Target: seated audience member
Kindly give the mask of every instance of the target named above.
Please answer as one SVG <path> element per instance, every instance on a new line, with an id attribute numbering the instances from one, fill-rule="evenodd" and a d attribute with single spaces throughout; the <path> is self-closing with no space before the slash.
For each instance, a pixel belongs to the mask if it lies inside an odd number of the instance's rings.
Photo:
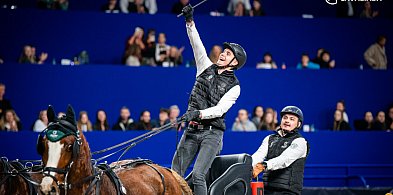
<path id="1" fill-rule="evenodd" d="M 239 1 L 238 3 L 237 1 L 235 8 L 233 16 L 237 16 L 239 17 L 244 16 L 248 16 L 249 14 L 249 10 L 246 10 L 244 3 Z"/>
<path id="2" fill-rule="evenodd" d="M 126 45 L 125 51 L 127 51 L 127 49 L 133 45 L 136 45 L 141 51 L 145 49 L 145 45 L 143 39 L 144 34 L 144 30 L 140 27 L 136 27 L 134 33 L 131 37 L 128 38 Z"/>
<path id="3" fill-rule="evenodd" d="M 103 12 L 108 13 L 120 13 L 120 8 L 118 4 L 117 5 L 117 0 L 108 0 L 108 4 L 107 2 L 106 4 L 101 7 L 103 8 L 101 8 Z"/>
<path id="4" fill-rule="evenodd" d="M 209 59 L 214 63 L 216 63 L 219 59 L 220 52 L 221 54 L 222 52 L 222 47 L 218 45 L 214 45 L 211 49 L 209 55 Z"/>
<path id="5" fill-rule="evenodd" d="M 343 100 L 339 100 L 336 104 L 336 110 L 339 110 L 343 112 L 343 120 L 347 122 L 348 123 L 349 123 L 349 119 L 347 113 L 346 114 L 345 101 Z"/>
<path id="6" fill-rule="evenodd" d="M 156 121 L 154 125 L 157 129 L 158 128 L 165 125 L 170 123 L 169 116 L 169 109 L 163 108 L 161 108 L 159 113 L 159 117 L 157 121 Z M 153 130 L 155 130 L 154 127 Z"/>
<path id="7" fill-rule="evenodd" d="M 335 131 L 350 130 L 351 130 L 351 128 L 348 123 L 344 120 L 343 116 L 343 111 L 339 110 L 336 110 L 334 116 L 334 120 L 333 129 L 331 130 Z"/>
<path id="8" fill-rule="evenodd" d="M 157 12 L 157 5 L 156 0 L 141 0 L 137 1 L 133 0 L 120 0 L 120 8 L 123 13 L 127 13 L 134 12 L 135 14 L 135 10 L 139 10 L 134 8 L 137 5 L 143 5 L 145 13 L 154 14 Z"/>
<path id="9" fill-rule="evenodd" d="M 274 112 L 265 112 L 261 123 L 260 122 L 260 126 L 257 128 L 260 130 L 266 130 L 275 131 L 277 127 L 277 124 L 274 119 L 275 115 L 274 117 Z"/>
<path id="10" fill-rule="evenodd" d="M 176 14 L 176 15 L 182 13 L 182 9 L 187 5 L 189 4 L 189 0 L 179 0 L 179 1 L 173 4 L 172 8 L 171 13 Z"/>
<path id="11" fill-rule="evenodd" d="M 142 52 L 142 64 L 145 65 L 155 66 L 156 65 L 155 58 L 156 42 L 155 34 L 155 30 L 153 29 L 149 29 L 145 41 L 144 39 L 145 48 Z"/>
<path id="12" fill-rule="evenodd" d="M 39 57 L 38 60 L 35 55 L 36 54 L 36 50 L 35 47 L 29 45 L 25 45 L 22 52 L 20 57 L 18 61 L 19 63 L 24 64 L 43 64 L 47 58 L 48 56 L 48 54 L 43 52 Z"/>
<path id="13" fill-rule="evenodd" d="M 17 132 L 21 130 L 22 130 L 22 125 L 19 118 L 15 112 L 15 111 L 11 109 L 12 110 L 6 110 L 3 116 L 0 121 L 0 129 L 3 130 Z"/>
<path id="14" fill-rule="evenodd" d="M 261 106 L 255 106 L 253 110 L 252 117 L 252 122 L 256 125 L 254 126 L 259 127 L 263 117 L 264 113 L 263 107 Z"/>
<path id="15" fill-rule="evenodd" d="M 93 131 L 92 124 L 89 119 L 88 117 L 88 113 L 85 111 L 81 111 L 79 114 L 79 118 L 77 122 L 77 126 L 78 130 L 85 132 L 89 131 Z"/>
<path id="16" fill-rule="evenodd" d="M 388 111 L 388 117 L 386 119 L 386 128 L 389 130 L 393 130 L 393 106 L 391 106 Z"/>
<path id="17" fill-rule="evenodd" d="M 169 50 L 169 54 L 165 61 L 162 64 L 163 67 L 175 67 L 182 64 L 183 63 L 183 59 L 182 52 L 184 51 L 184 47 L 183 47 L 179 49 L 175 46 L 171 46 Z"/>
<path id="18" fill-rule="evenodd" d="M 385 122 L 385 113 L 383 111 L 379 111 L 376 116 L 376 118 L 372 125 L 372 129 L 375 130 L 387 130 L 387 128 Z"/>
<path id="19" fill-rule="evenodd" d="M 140 119 L 138 123 L 136 125 L 134 129 L 137 130 L 152 130 L 153 128 L 153 124 L 152 126 L 150 112 L 146 110 L 144 111 L 142 111 L 140 115 Z"/>
<path id="20" fill-rule="evenodd" d="M 135 13 L 142 14 L 149 13 L 149 11 L 147 7 L 145 5 L 143 0 L 134 0 L 133 2 L 129 3 L 128 9 L 129 13 Z"/>
<path id="21" fill-rule="evenodd" d="M 276 64 L 273 60 L 272 55 L 270 53 L 266 52 L 264 55 L 263 60 L 256 65 L 256 68 L 259 69 L 277 69 L 277 65 Z"/>
<path id="22" fill-rule="evenodd" d="M 170 46 L 166 44 L 166 37 L 165 33 L 160 33 L 158 37 L 158 44 L 156 45 L 156 49 L 155 56 L 157 65 L 158 65 L 162 66 L 164 61 L 168 58 L 169 58 L 169 52 Z"/>
<path id="23" fill-rule="evenodd" d="M 171 107 L 170 105 L 169 112 L 169 117 L 170 123 L 172 123 L 176 122 L 177 119 L 180 115 L 180 110 L 178 106 L 176 105 L 172 105 Z M 177 130 L 177 127 L 173 127 L 173 128 L 170 129 L 172 130 Z M 185 123 L 182 123 L 181 126 L 184 127 L 185 127 Z"/>
<path id="24" fill-rule="evenodd" d="M 387 40 L 385 36 L 382 35 L 378 37 L 376 43 L 373 44 L 365 51 L 364 56 L 365 61 L 374 69 L 378 70 L 378 69 L 382 70 L 386 70 L 387 68 L 387 58 L 385 50 L 385 45 Z"/>
<path id="25" fill-rule="evenodd" d="M 265 16 L 265 13 L 263 9 L 262 10 L 262 6 L 260 0 L 253 0 L 253 4 L 252 8 L 250 12 L 250 16 Z"/>
<path id="26" fill-rule="evenodd" d="M 13 109 L 11 104 L 9 100 L 4 98 L 5 92 L 6 92 L 6 88 L 5 84 L 1 83 L 0 84 L 0 120 L 4 114 L 6 110 L 10 110 Z"/>
<path id="27" fill-rule="evenodd" d="M 93 130 L 104 131 L 105 131 L 110 129 L 106 114 L 104 110 L 101 109 L 97 111 L 96 116 L 96 121 L 93 127 Z"/>
<path id="28" fill-rule="evenodd" d="M 35 122 L 33 126 L 33 131 L 36 132 L 41 132 L 45 129 L 47 128 L 48 123 L 47 110 L 41 110 L 39 114 L 39 117 Z"/>
<path id="29" fill-rule="evenodd" d="M 369 111 L 365 113 L 364 119 L 356 121 L 355 122 L 355 128 L 358 130 L 372 130 L 373 118 L 373 116 L 371 112 Z"/>
<path id="30" fill-rule="evenodd" d="M 321 69 L 333 69 L 335 66 L 335 60 L 331 60 L 330 55 L 330 53 L 326 50 L 321 53 L 321 61 L 317 64 L 319 64 Z"/>
<path id="31" fill-rule="evenodd" d="M 317 56 L 313 59 L 311 61 L 317 64 L 320 64 L 322 60 L 321 55 L 325 50 L 324 48 L 318 48 L 317 52 Z"/>
<path id="32" fill-rule="evenodd" d="M 120 110 L 120 115 L 117 122 L 112 128 L 114 130 L 120 130 L 125 131 L 131 129 L 133 129 L 134 124 L 133 126 L 134 121 L 130 116 L 130 111 L 127 107 L 123 106 Z"/>
<path id="33" fill-rule="evenodd" d="M 228 5 L 227 10 L 229 14 L 230 15 L 234 15 L 240 16 L 239 14 L 243 13 L 243 15 L 248 15 L 251 9 L 251 7 L 250 0 L 229 0 L 229 4 Z"/>
<path id="34" fill-rule="evenodd" d="M 372 19 L 378 16 L 379 14 L 379 12 L 372 9 L 371 2 L 367 1 L 364 4 L 362 12 L 360 14 L 360 18 Z"/>
<path id="35" fill-rule="evenodd" d="M 304 53 L 303 53 L 301 57 L 301 62 L 297 64 L 297 69 L 320 69 L 320 66 L 319 65 L 314 63 L 310 61 L 309 56 L 308 54 Z"/>
<path id="36" fill-rule="evenodd" d="M 248 112 L 244 109 L 240 109 L 238 112 L 238 115 L 232 127 L 232 131 L 245 131 L 249 132 L 253 131 L 257 131 L 257 128 L 254 123 L 249 120 L 248 116 Z"/>
<path id="37" fill-rule="evenodd" d="M 126 51 L 125 55 L 124 56 L 125 61 L 125 65 L 130 66 L 139 66 L 141 65 L 140 60 L 141 56 L 141 52 L 140 48 L 136 45 L 131 45 Z"/>

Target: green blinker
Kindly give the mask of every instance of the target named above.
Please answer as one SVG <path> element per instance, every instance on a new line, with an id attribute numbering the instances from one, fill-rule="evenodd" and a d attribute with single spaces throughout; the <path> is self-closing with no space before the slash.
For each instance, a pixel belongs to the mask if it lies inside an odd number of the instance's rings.
<path id="1" fill-rule="evenodd" d="M 46 132 L 46 136 L 48 140 L 52 142 L 56 142 L 63 138 L 64 137 L 69 135 L 67 134 L 66 134 L 63 132 L 59 130 L 49 130 Z"/>

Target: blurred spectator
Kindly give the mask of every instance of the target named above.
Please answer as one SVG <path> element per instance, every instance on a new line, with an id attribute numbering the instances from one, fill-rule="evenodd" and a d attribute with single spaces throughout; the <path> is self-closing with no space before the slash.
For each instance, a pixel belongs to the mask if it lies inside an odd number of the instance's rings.
<path id="1" fill-rule="evenodd" d="M 222 54 L 222 47 L 218 45 L 214 45 L 211 49 L 209 54 L 209 58 L 213 63 L 217 63 L 218 59 L 219 61 L 219 56 L 221 52 Z"/>
<path id="2" fill-rule="evenodd" d="M 41 132 L 45 129 L 47 128 L 48 123 L 47 110 L 41 110 L 39 114 L 39 117 L 35 122 L 33 126 L 33 131 L 36 132 Z"/>
<path id="3" fill-rule="evenodd" d="M 321 54 L 326 50 L 323 48 L 318 48 L 317 52 L 317 56 L 313 59 L 311 61 L 317 64 L 320 64 L 322 60 Z"/>
<path id="4" fill-rule="evenodd" d="M 234 122 L 232 127 L 232 131 L 248 131 L 246 132 L 256 131 L 257 129 L 257 128 L 254 123 L 250 121 L 248 117 L 248 113 L 247 110 L 243 109 L 241 109 L 238 111 L 238 115 Z"/>
<path id="5" fill-rule="evenodd" d="M 334 114 L 334 118 L 333 131 L 352 130 L 351 129 L 351 128 L 348 123 L 344 120 L 343 115 L 343 111 L 339 110 L 336 110 Z"/>
<path id="6" fill-rule="evenodd" d="M 387 130 L 385 122 L 385 113 L 383 111 L 379 111 L 377 114 L 375 121 L 373 122 L 372 129 L 375 130 Z"/>
<path id="7" fill-rule="evenodd" d="M 92 124 L 89 119 L 88 117 L 88 113 L 85 111 L 81 111 L 79 114 L 79 118 L 77 122 L 77 126 L 78 130 L 80 130 L 84 132 L 91 131 L 93 130 L 92 125 Z"/>
<path id="8" fill-rule="evenodd" d="M 372 19 L 378 16 L 379 14 L 379 12 L 378 11 L 374 11 L 372 8 L 371 3 L 370 1 L 366 1 L 364 4 L 362 12 L 360 14 L 360 18 L 363 18 Z"/>
<path id="9" fill-rule="evenodd" d="M 240 2 L 236 2 L 238 3 L 236 4 L 233 16 L 248 16 L 248 12 L 249 13 L 245 8 L 244 3 L 239 1 Z"/>
<path id="10" fill-rule="evenodd" d="M 189 0 L 179 0 L 179 1 L 173 4 L 171 12 L 174 14 L 178 14 L 182 13 L 182 11 L 183 7 L 189 4 Z"/>
<path id="11" fill-rule="evenodd" d="M 275 118 L 274 114 L 274 110 L 273 112 L 269 111 L 266 111 L 268 112 L 265 112 L 262 120 L 260 124 L 260 126 L 258 126 L 258 129 L 263 130 L 269 130 L 273 131 L 276 130 L 277 126 L 277 124 L 274 119 Z"/>
<path id="12" fill-rule="evenodd" d="M 108 0 L 108 4 L 107 2 L 106 4 L 102 6 L 102 11 L 106 13 L 120 13 L 120 8 L 118 4 L 117 5 L 117 0 Z"/>
<path id="13" fill-rule="evenodd" d="M 277 66 L 275 62 L 273 61 L 272 56 L 270 53 L 266 52 L 264 55 L 263 60 L 261 62 L 257 63 L 256 68 L 259 69 L 277 69 Z"/>
<path id="14" fill-rule="evenodd" d="M 386 119 L 386 126 L 388 130 L 393 130 L 393 106 L 391 106 L 388 111 L 388 117 Z"/>
<path id="15" fill-rule="evenodd" d="M 21 130 L 22 130 L 22 125 L 19 118 L 15 112 L 14 110 L 10 109 L 11 110 L 6 110 L 3 116 L 0 121 L 0 129 L 3 130 L 17 132 Z"/>
<path id="16" fill-rule="evenodd" d="M 343 100 L 339 100 L 336 104 L 336 110 L 339 110 L 343 112 L 343 119 L 345 122 L 349 123 L 349 118 L 346 112 L 345 101 Z"/>
<path id="17" fill-rule="evenodd" d="M 138 123 L 136 125 L 134 129 L 137 130 L 152 130 L 153 126 L 151 122 L 151 119 L 150 112 L 146 110 L 144 111 L 142 111 L 140 115 L 140 119 Z"/>
<path id="18" fill-rule="evenodd" d="M 134 121 L 130 116 L 130 111 L 127 107 L 123 106 L 120 111 L 120 115 L 118 120 L 116 124 L 111 128 L 114 130 L 120 130 L 125 131 L 129 129 L 133 129 L 133 125 Z"/>
<path id="19" fill-rule="evenodd" d="M 155 14 L 157 11 L 157 5 L 156 0 L 120 0 L 120 8 L 123 13 L 128 13 L 132 12 L 136 13 L 138 10 L 138 6 L 136 5 L 139 5 L 139 11 L 143 11 L 141 10 L 144 9 L 144 13 Z"/>
<path id="20" fill-rule="evenodd" d="M 171 107 L 170 105 L 169 112 L 169 117 L 170 123 L 172 123 L 176 122 L 177 119 L 180 115 L 180 110 L 178 106 L 176 105 L 172 105 Z M 174 127 L 170 129 L 173 130 L 177 130 L 178 127 Z M 185 127 L 185 123 L 183 123 L 182 122 L 181 127 Z"/>
<path id="21" fill-rule="evenodd" d="M 253 4 L 252 8 L 250 12 L 250 16 L 265 16 L 265 13 L 262 7 L 260 0 L 253 0 Z"/>
<path id="22" fill-rule="evenodd" d="M 57 116 L 59 119 L 66 115 L 64 112 L 58 112 Z"/>
<path id="23" fill-rule="evenodd" d="M 369 111 L 365 113 L 364 117 L 365 118 L 361 120 L 357 120 L 353 123 L 355 124 L 355 129 L 360 130 L 372 130 L 373 118 L 373 116 L 371 112 Z"/>
<path id="24" fill-rule="evenodd" d="M 141 27 L 136 27 L 134 31 L 134 34 L 127 40 L 126 49 L 127 50 L 130 46 L 134 45 L 138 46 L 141 51 L 145 49 L 145 45 L 143 41 L 144 31 Z"/>
<path id="25" fill-rule="evenodd" d="M 163 67 L 175 67 L 182 64 L 183 63 L 183 59 L 182 52 L 184 51 L 184 47 L 183 47 L 179 49 L 175 46 L 171 46 L 169 50 L 169 54 L 165 61 L 162 63 Z"/>
<path id="26" fill-rule="evenodd" d="M 69 3 L 68 0 L 38 0 L 38 7 L 42 9 L 47 9 L 64 10 L 64 11 L 68 10 Z"/>
<path id="27" fill-rule="evenodd" d="M 228 5 L 227 10 L 229 14 L 230 15 L 234 15 L 241 16 L 248 15 L 251 9 L 251 7 L 250 0 L 229 0 L 229 4 Z M 244 15 L 241 15 L 242 14 Z"/>
<path id="28" fill-rule="evenodd" d="M 145 41 L 144 39 L 145 48 L 142 52 L 142 64 L 144 65 L 148 65 L 155 66 L 156 64 L 155 59 L 156 41 L 155 34 L 155 30 L 153 29 L 149 29 Z"/>
<path id="29" fill-rule="evenodd" d="M 129 3 L 128 9 L 129 13 L 135 13 L 142 14 L 149 13 L 149 11 L 147 7 L 145 5 L 143 0 L 134 0 L 133 2 Z"/>
<path id="30" fill-rule="evenodd" d="M 364 54 L 364 58 L 370 66 L 374 69 L 382 69 L 386 70 L 387 68 L 387 58 L 385 50 L 385 45 L 387 40 L 385 36 L 382 35 L 378 37 L 376 43 L 372 44 L 365 52 Z"/>
<path id="31" fill-rule="evenodd" d="M 309 56 L 308 54 L 304 53 L 303 53 L 301 57 L 301 62 L 297 64 L 297 69 L 320 69 L 320 66 L 319 65 L 314 63 L 310 61 Z"/>
<path id="32" fill-rule="evenodd" d="M 0 84 L 0 120 L 4 114 L 6 110 L 10 110 L 13 109 L 11 104 L 9 100 L 4 98 L 5 92 L 6 92 L 6 88 L 5 84 L 1 83 Z"/>
<path id="33" fill-rule="evenodd" d="M 97 111 L 96 116 L 96 121 L 93 127 L 93 130 L 105 131 L 110 129 L 107 119 L 107 118 L 106 114 L 104 110 L 101 109 Z"/>
<path id="34" fill-rule="evenodd" d="M 0 64 L 3 64 L 4 62 L 4 61 L 0 55 Z"/>
<path id="35" fill-rule="evenodd" d="M 262 120 L 263 114 L 264 116 L 264 111 L 262 106 L 255 106 L 253 110 L 252 117 L 252 122 L 256 125 L 254 126 L 259 127 Z"/>
<path id="36" fill-rule="evenodd" d="M 136 45 L 131 45 L 126 51 L 124 57 L 125 61 L 125 65 L 130 66 L 140 66 L 141 64 L 139 59 L 141 58 L 141 52 L 140 48 Z"/>
<path id="37" fill-rule="evenodd" d="M 155 125 L 154 126 L 158 128 L 159 127 L 163 126 L 170 123 L 169 116 L 169 109 L 163 108 L 161 108 L 159 114 L 159 119 L 157 120 Z"/>
<path id="38" fill-rule="evenodd" d="M 158 44 L 156 46 L 156 50 L 155 54 L 157 65 L 161 65 L 162 66 L 164 61 L 169 57 L 169 52 L 170 46 L 166 44 L 166 37 L 165 33 L 160 33 L 158 37 Z"/>
<path id="39" fill-rule="evenodd" d="M 326 50 L 321 53 L 321 61 L 319 63 L 321 69 L 331 69 L 335 67 L 335 60 L 331 60 L 330 55 L 330 53 Z"/>
<path id="40" fill-rule="evenodd" d="M 53 9 L 57 10 L 61 10 L 65 11 L 68 10 L 69 3 L 68 0 L 55 0 L 55 2 L 53 8 Z"/>
<path id="41" fill-rule="evenodd" d="M 43 64 L 47 58 L 49 54 L 42 52 L 40 55 L 38 59 L 38 61 L 35 55 L 36 53 L 36 48 L 32 46 L 28 45 L 25 45 L 23 49 L 22 53 L 18 61 L 22 64 Z"/>

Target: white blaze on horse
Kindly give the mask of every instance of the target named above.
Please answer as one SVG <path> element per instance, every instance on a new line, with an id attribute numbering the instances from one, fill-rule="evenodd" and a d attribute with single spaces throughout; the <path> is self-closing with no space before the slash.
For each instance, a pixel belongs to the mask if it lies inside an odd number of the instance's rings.
<path id="1" fill-rule="evenodd" d="M 90 148 L 82 132 L 77 130 L 74 111 L 71 106 L 68 106 L 66 115 L 58 119 L 52 106 L 49 106 L 47 113 L 49 122 L 48 128 L 40 135 L 37 141 L 37 151 L 42 157 L 44 178 L 41 183 L 40 189 L 43 194 L 115 194 L 119 195 L 126 194 L 136 195 L 143 194 L 172 195 L 193 194 L 184 179 L 174 172 L 158 165 L 150 163 L 147 161 L 122 161 L 120 168 L 111 167 L 105 164 L 101 164 L 97 166 L 92 166 Z"/>

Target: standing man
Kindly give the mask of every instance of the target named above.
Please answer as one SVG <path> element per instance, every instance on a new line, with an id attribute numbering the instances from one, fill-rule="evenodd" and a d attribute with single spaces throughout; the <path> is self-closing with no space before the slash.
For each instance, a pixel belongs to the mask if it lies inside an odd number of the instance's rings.
<path id="1" fill-rule="evenodd" d="M 303 113 L 297 106 L 287 106 L 280 112 L 281 120 L 280 127 L 275 134 L 270 135 L 265 138 L 257 151 L 252 155 L 253 163 L 253 177 L 257 177 L 259 173 L 264 171 L 263 180 L 265 187 L 265 195 L 274 194 L 289 194 L 300 195 L 303 187 L 304 168 L 306 159 L 309 152 L 309 147 L 307 141 L 302 137 L 298 131 L 302 125 L 303 121 Z"/>
<path id="2" fill-rule="evenodd" d="M 197 69 L 196 80 L 189 99 L 188 111 L 181 118 L 189 123 L 188 127 L 182 137 L 172 162 L 172 169 L 183 176 L 195 157 L 196 159 L 193 170 L 192 181 L 195 195 L 203 195 L 207 194 L 207 189 L 205 177 L 215 157 L 219 152 L 222 145 L 223 134 L 226 128 L 224 119 L 225 114 L 236 101 L 240 93 L 240 87 L 239 82 L 234 74 L 234 70 L 237 70 L 244 66 L 246 59 L 246 53 L 242 47 L 235 43 L 224 43 L 224 50 L 220 55 L 218 61 L 214 64 L 209 58 L 193 21 L 193 9 L 191 4 L 183 8 L 182 12 L 185 16 L 187 32 L 193 50 Z"/>

